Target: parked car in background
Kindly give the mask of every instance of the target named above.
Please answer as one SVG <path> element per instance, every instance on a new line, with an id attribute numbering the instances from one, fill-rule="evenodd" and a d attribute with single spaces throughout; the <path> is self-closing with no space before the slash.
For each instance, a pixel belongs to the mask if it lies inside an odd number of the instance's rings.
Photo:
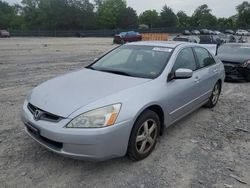
<path id="1" fill-rule="evenodd" d="M 233 43 L 229 44 L 230 43 L 222 45 L 218 48 L 217 56 L 223 63 L 225 67 L 226 76 L 226 80 L 245 80 L 250 81 L 250 44 L 245 44 Z"/>
<path id="2" fill-rule="evenodd" d="M 6 30 L 0 30 L 0 37 L 3 38 L 9 38 L 10 37 L 10 33 Z"/>
<path id="3" fill-rule="evenodd" d="M 212 108 L 217 104 L 223 83 L 224 77 L 224 67 L 220 60 L 215 57 L 205 48 L 198 44 L 174 42 L 164 42 L 144 42 L 128 43 L 113 50 L 83 69 L 50 80 L 33 89 L 26 99 L 22 109 L 22 120 L 25 125 L 25 129 L 28 135 L 44 147 L 58 154 L 74 158 L 97 160 L 104 160 L 128 154 L 133 160 L 140 160 L 145 158 L 154 150 L 158 137 L 162 132 L 165 126 L 170 126 L 203 105 Z"/>
<path id="4" fill-rule="evenodd" d="M 83 38 L 81 37 L 86 37 L 86 33 L 80 32 L 76 32 L 75 36 L 76 34 L 76 37 Z"/>
<path id="5" fill-rule="evenodd" d="M 201 35 L 200 38 L 200 44 L 214 44 L 221 45 L 223 42 L 223 40 L 219 37 L 216 35 Z"/>
<path id="6" fill-rule="evenodd" d="M 216 30 L 212 32 L 216 35 L 220 35 L 221 33 L 222 32 Z"/>
<path id="7" fill-rule="evenodd" d="M 183 33 L 183 35 L 191 35 L 191 32 L 188 30 L 184 30 Z"/>
<path id="8" fill-rule="evenodd" d="M 230 34 L 234 35 L 236 33 L 232 30 L 225 30 L 224 34 L 225 33 L 226 34 Z"/>
<path id="9" fill-rule="evenodd" d="M 224 34 L 222 33 L 217 36 L 222 40 L 223 40 L 224 43 L 236 43 L 237 41 L 237 39 L 234 35 L 230 34 Z"/>
<path id="10" fill-rule="evenodd" d="M 127 32 L 121 32 L 121 33 L 114 36 L 113 42 L 117 44 L 123 44 L 129 42 L 141 41 L 142 39 L 142 35 L 137 32 L 131 31 Z"/>
<path id="11" fill-rule="evenodd" d="M 238 39 L 238 43 L 247 43 L 248 42 L 248 38 L 246 36 L 244 37 L 245 36 L 240 36 Z"/>
<path id="12" fill-rule="evenodd" d="M 214 31 L 210 30 L 208 30 L 208 34 L 211 35 L 215 35 Z"/>
<path id="13" fill-rule="evenodd" d="M 149 26 L 145 24 L 140 24 L 138 28 L 139 29 L 149 29 Z"/>
<path id="14" fill-rule="evenodd" d="M 200 32 L 201 35 L 209 35 L 210 33 L 208 29 L 201 29 Z"/>
<path id="15" fill-rule="evenodd" d="M 236 33 L 236 35 L 243 36 L 249 36 L 250 34 L 247 30 L 237 30 Z"/>
<path id="16" fill-rule="evenodd" d="M 197 43 L 199 43 L 199 41 L 200 41 L 198 37 L 194 36 L 177 36 L 173 38 L 173 41 L 190 42 Z"/>
<path id="17" fill-rule="evenodd" d="M 191 34 L 192 33 L 194 35 L 200 35 L 200 31 L 198 30 L 192 30 Z"/>

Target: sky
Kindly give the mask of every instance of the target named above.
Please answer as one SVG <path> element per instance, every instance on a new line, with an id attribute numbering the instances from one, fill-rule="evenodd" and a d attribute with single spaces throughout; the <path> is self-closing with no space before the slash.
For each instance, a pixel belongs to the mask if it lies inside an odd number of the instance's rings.
<path id="1" fill-rule="evenodd" d="M 212 9 L 212 12 L 215 16 L 220 17 L 229 17 L 236 14 L 236 12 L 235 7 L 243 2 L 245 0 L 125 0 L 127 1 L 127 5 L 130 6 L 136 10 L 138 14 L 142 13 L 144 10 L 153 9 L 157 10 L 159 13 L 165 4 L 173 9 L 176 14 L 179 10 L 182 10 L 188 14 L 190 16 L 192 15 L 195 9 L 199 6 L 203 4 L 208 4 L 209 8 Z M 20 0 L 4 0 L 10 3 L 19 3 L 22 1 Z"/>

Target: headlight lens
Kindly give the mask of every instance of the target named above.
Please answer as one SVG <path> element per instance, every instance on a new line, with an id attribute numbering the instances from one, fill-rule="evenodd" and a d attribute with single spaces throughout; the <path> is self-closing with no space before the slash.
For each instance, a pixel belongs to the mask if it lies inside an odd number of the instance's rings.
<path id="1" fill-rule="evenodd" d="M 250 66 L 250 60 L 246 61 L 242 66 L 243 67 L 248 67 L 249 64 Z"/>
<path id="2" fill-rule="evenodd" d="M 80 115 L 73 119 L 70 123 L 66 125 L 66 128 L 100 128 L 110 126 L 112 126 L 115 122 L 119 113 L 121 106 L 121 104 L 116 104 L 112 105 L 104 107 L 87 112 Z"/>

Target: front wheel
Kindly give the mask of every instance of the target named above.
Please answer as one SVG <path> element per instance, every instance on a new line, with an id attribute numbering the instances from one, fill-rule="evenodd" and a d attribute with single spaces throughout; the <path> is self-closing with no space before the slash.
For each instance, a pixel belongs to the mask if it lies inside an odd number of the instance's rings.
<path id="1" fill-rule="evenodd" d="M 220 82 L 217 82 L 214 87 L 211 95 L 208 102 L 205 106 L 209 108 L 211 108 L 215 107 L 218 101 L 221 91 L 221 86 Z"/>
<path id="2" fill-rule="evenodd" d="M 128 153 L 129 157 L 136 161 L 141 160 L 147 157 L 153 150 L 156 144 L 158 136 L 159 136 L 160 125 L 160 121 L 159 117 L 155 112 L 148 110 L 141 115 L 140 116 L 135 123 L 130 136 L 128 149 Z"/>
<path id="3" fill-rule="evenodd" d="M 249 82 L 250 82 L 250 74 L 248 74 L 246 78 L 246 81 Z"/>

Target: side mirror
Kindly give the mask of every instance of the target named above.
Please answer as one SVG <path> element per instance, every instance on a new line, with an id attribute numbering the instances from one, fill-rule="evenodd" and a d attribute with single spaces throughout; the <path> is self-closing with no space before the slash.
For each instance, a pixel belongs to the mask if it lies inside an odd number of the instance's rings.
<path id="1" fill-rule="evenodd" d="M 181 69 L 177 69 L 174 74 L 174 79 L 187 79 L 192 77 L 193 73 L 194 72 L 190 69 L 180 68 Z"/>

